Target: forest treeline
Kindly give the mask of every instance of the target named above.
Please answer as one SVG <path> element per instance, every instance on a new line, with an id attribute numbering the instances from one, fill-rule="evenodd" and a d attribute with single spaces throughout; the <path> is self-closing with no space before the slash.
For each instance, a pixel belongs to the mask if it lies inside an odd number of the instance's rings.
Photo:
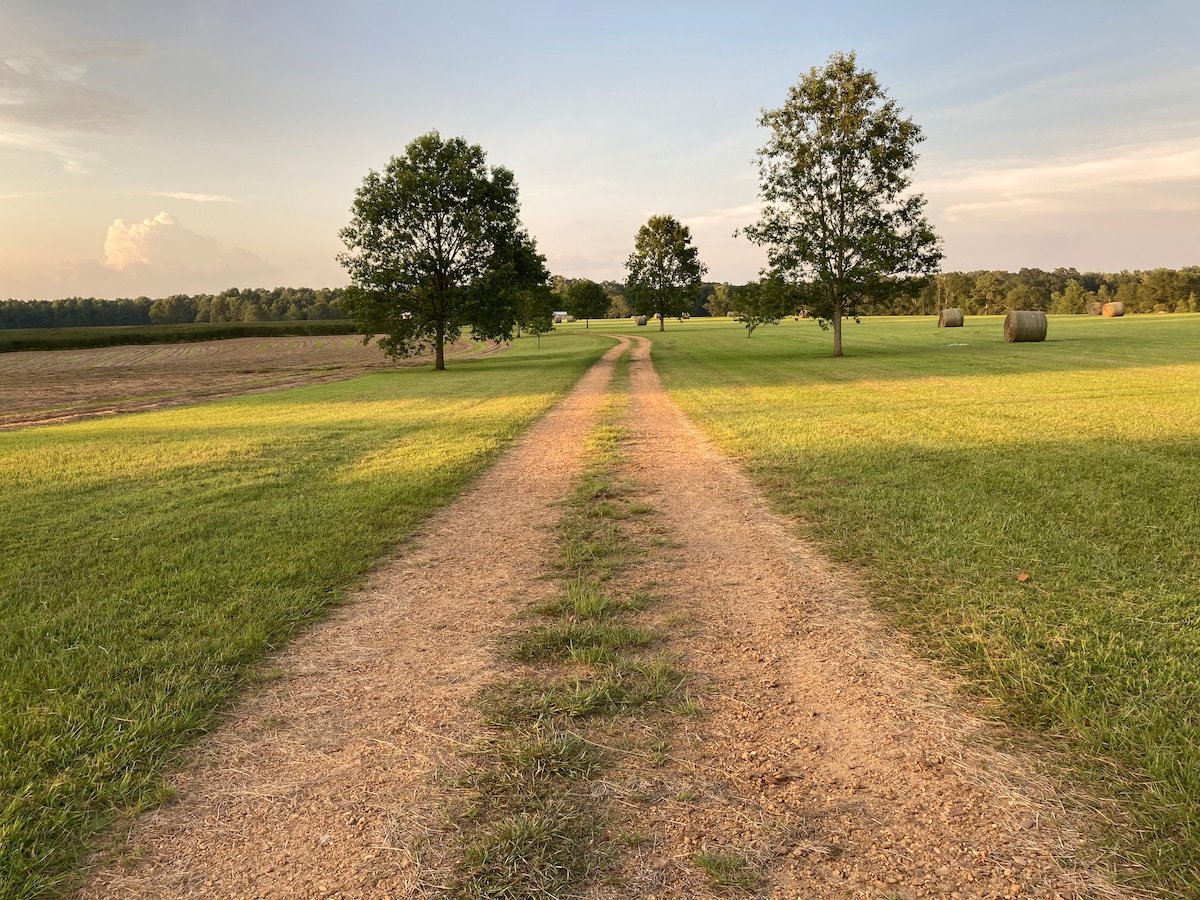
<path id="1" fill-rule="evenodd" d="M 342 289 L 278 288 L 271 289 L 229 289 L 218 294 L 178 295 L 155 299 L 144 297 L 109 300 L 76 297 L 53 300 L 0 300 L 0 329 L 55 328 L 211 323 L 215 324 L 342 319 L 347 318 L 338 305 Z"/>
<path id="2" fill-rule="evenodd" d="M 1025 267 L 1016 272 L 999 271 L 943 272 L 929 277 L 923 291 L 914 297 L 885 302 L 864 304 L 864 313 L 871 315 L 931 315 L 944 308 L 957 307 L 972 315 L 1004 314 L 1011 310 L 1036 310 L 1059 314 L 1084 314 L 1091 303 L 1122 302 L 1129 313 L 1169 313 L 1200 312 L 1200 265 L 1181 268 L 1112 273 L 1080 272 L 1073 268 L 1059 268 L 1049 271 Z M 704 285 L 704 296 L 698 303 L 697 315 L 722 315 L 736 310 L 739 291 L 756 289 L 757 284 L 745 285 Z"/>
<path id="3" fill-rule="evenodd" d="M 1005 314 L 1010 310 L 1037 310 L 1060 314 L 1085 314 L 1090 303 L 1123 302 L 1128 313 L 1169 313 L 1200 312 L 1200 266 L 1115 273 L 1081 272 L 1073 268 L 1058 268 L 1052 271 L 1024 267 L 1017 272 L 999 271 L 948 272 L 931 275 L 920 295 L 881 303 L 864 303 L 864 312 L 869 315 L 934 315 L 944 308 L 957 307 L 972 315 Z M 756 282 L 741 285 L 707 282 L 702 285 L 691 312 L 693 316 L 721 316 L 738 311 L 738 296 L 759 289 Z M 600 282 L 611 300 L 609 317 L 621 318 L 638 313 L 628 301 L 623 283 L 612 281 Z M 555 276 L 555 291 L 561 294 L 576 280 Z"/>
<path id="4" fill-rule="evenodd" d="M 1050 271 L 1026 267 L 1016 272 L 1002 271 L 951 272 L 932 275 L 920 295 L 887 303 L 865 304 L 866 315 L 931 315 L 946 307 L 960 307 L 968 314 L 1003 314 L 1010 310 L 1041 310 L 1049 313 L 1084 314 L 1090 303 L 1121 302 L 1129 313 L 1167 313 L 1200 312 L 1200 265 L 1181 268 L 1112 273 L 1081 272 L 1069 267 Z M 346 319 L 338 304 L 342 289 L 280 288 L 268 289 L 229 289 L 218 294 L 178 295 L 153 300 L 146 297 L 112 300 L 79 297 L 54 300 L 0 300 L 0 329 L 88 327 L 126 325 L 259 322 Z M 695 316 L 726 315 L 737 310 L 738 294 L 758 288 L 756 282 L 743 285 L 705 282 L 698 293 L 691 314 Z M 625 318 L 638 312 L 629 302 L 623 282 L 605 281 L 599 283 L 610 298 L 609 318 Z M 554 290 L 561 295 L 577 280 L 554 276 Z"/>

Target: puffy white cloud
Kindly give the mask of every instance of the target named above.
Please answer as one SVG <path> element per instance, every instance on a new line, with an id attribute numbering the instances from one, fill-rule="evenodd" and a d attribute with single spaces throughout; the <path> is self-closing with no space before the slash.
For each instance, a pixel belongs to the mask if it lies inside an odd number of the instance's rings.
<path id="1" fill-rule="evenodd" d="M 119 272 L 126 272 L 140 267 L 160 273 L 172 273 L 188 277 L 197 276 L 262 272 L 270 267 L 267 263 L 248 251 L 224 246 L 215 239 L 189 230 L 168 212 L 161 212 L 140 222 L 127 223 L 118 218 L 109 226 L 104 244 L 105 266 Z"/>
<path id="2" fill-rule="evenodd" d="M 233 286 L 262 286 L 281 283 L 282 273 L 276 266 L 243 249 L 227 246 L 214 238 L 191 231 L 169 213 L 161 212 L 151 218 L 128 223 L 118 218 L 108 227 L 104 242 L 104 259 L 62 264 L 55 271 L 23 276 L 0 272 L 0 296 L 50 299 L 66 296 L 90 296 L 111 298 L 121 296 L 165 296 L 177 293 L 215 292 Z"/>

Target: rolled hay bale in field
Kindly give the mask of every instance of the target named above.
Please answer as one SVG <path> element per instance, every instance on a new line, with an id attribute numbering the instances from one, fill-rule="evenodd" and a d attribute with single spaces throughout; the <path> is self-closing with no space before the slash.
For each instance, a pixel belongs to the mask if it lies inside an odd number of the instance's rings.
<path id="1" fill-rule="evenodd" d="M 1044 341 L 1047 333 L 1047 322 L 1046 313 L 1039 311 L 1015 310 L 1007 314 L 1004 324 L 1004 336 L 1007 342 L 1037 342 Z"/>
<path id="2" fill-rule="evenodd" d="M 1102 314 L 1103 304 L 1098 301 L 1092 301 L 1087 304 L 1086 311 L 1088 315 L 1093 315 L 1098 316 Z"/>
<path id="3" fill-rule="evenodd" d="M 937 324 L 939 328 L 944 327 L 963 327 L 964 323 L 964 311 L 960 308 L 948 308 L 941 310 Z"/>
<path id="4" fill-rule="evenodd" d="M 1101 313 L 1103 317 L 1122 317 L 1125 313 L 1125 307 L 1123 302 L 1110 302 L 1103 305 Z"/>
<path id="5" fill-rule="evenodd" d="M 647 326 L 647 316 L 643 315 L 636 316 L 636 325 L 641 326 Z"/>

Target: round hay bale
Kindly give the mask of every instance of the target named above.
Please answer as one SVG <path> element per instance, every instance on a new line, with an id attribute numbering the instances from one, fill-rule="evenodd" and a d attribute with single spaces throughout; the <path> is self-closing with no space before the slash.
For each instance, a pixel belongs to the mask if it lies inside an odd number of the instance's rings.
<path id="1" fill-rule="evenodd" d="M 939 315 L 937 327 L 963 327 L 964 323 L 964 311 L 960 308 L 948 308 L 942 310 Z"/>
<path id="2" fill-rule="evenodd" d="M 1047 319 L 1044 312 L 1038 311 L 1014 310 L 1007 314 L 1004 324 L 1004 337 L 1007 342 L 1039 342 L 1045 340 L 1047 329 Z"/>
<path id="3" fill-rule="evenodd" d="M 1093 315 L 1098 316 L 1102 314 L 1103 304 L 1098 301 L 1090 301 L 1087 305 L 1086 311 L 1088 315 Z"/>
<path id="4" fill-rule="evenodd" d="M 643 315 L 636 316 L 636 325 L 641 326 L 647 326 L 647 316 Z"/>
<path id="5" fill-rule="evenodd" d="M 1103 317 L 1122 317 L 1125 313 L 1125 307 L 1123 302 L 1110 302 L 1104 304 L 1101 311 Z"/>

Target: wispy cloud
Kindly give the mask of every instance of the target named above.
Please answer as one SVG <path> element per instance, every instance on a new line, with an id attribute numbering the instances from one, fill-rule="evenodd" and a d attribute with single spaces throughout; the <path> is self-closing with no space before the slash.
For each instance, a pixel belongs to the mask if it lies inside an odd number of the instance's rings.
<path id="1" fill-rule="evenodd" d="M 692 228 L 699 229 L 725 226 L 731 228 L 738 228 L 749 224 L 757 219 L 761 212 L 761 203 L 756 202 L 732 207 L 711 209 L 702 214 L 681 219 L 682 223 Z"/>
<path id="2" fill-rule="evenodd" d="M 95 152 L 81 149 L 98 136 L 127 134 L 138 130 L 148 113 L 146 108 L 121 95 L 92 87 L 87 82 L 89 64 L 104 59 L 131 60 L 146 52 L 143 45 L 126 41 L 93 41 L 82 44 L 49 48 L 37 46 L 10 33 L 0 43 L 0 144 L 58 158 L 69 171 L 82 171 Z"/>
<path id="3" fill-rule="evenodd" d="M 971 219 L 1024 217 L 1039 213 L 1082 212 L 1090 210 L 1200 210 L 1200 137 L 1112 147 L 1082 155 L 1029 162 L 978 163 L 919 184 L 949 223 Z"/>
<path id="4" fill-rule="evenodd" d="M 243 202 L 237 199 L 221 195 L 199 193 L 179 192 L 157 192 L 154 196 L 191 201 L 201 203 L 232 203 L 237 204 Z"/>

